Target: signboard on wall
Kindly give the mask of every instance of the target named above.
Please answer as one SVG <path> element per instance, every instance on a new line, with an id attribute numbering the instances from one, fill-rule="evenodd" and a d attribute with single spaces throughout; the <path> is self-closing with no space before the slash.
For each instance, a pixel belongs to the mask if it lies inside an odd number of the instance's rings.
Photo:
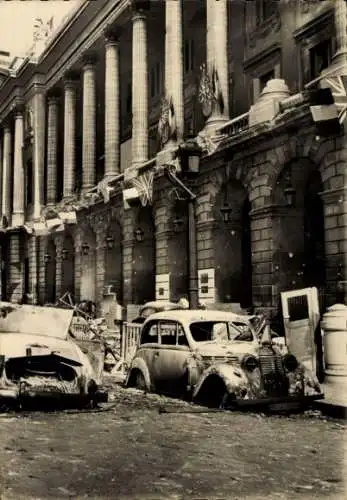
<path id="1" fill-rule="evenodd" d="M 203 269 L 198 271 L 198 279 L 199 289 L 198 291 L 199 301 L 207 303 L 212 302 L 210 303 L 215 303 L 215 268 L 210 268 L 208 269 Z"/>
<path id="2" fill-rule="evenodd" d="M 167 274 L 160 274 L 156 275 L 156 300 L 161 301 L 159 300 L 166 301 L 170 301 L 170 273 L 165 273 Z"/>

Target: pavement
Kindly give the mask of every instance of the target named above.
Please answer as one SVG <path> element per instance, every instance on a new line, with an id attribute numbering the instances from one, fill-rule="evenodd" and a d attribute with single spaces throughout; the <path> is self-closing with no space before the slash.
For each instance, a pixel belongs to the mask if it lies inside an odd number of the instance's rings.
<path id="1" fill-rule="evenodd" d="M 323 400 L 316 401 L 314 404 L 314 408 L 321 411 L 325 415 L 336 418 L 340 418 L 347 419 L 347 376 L 346 381 L 340 380 L 329 379 L 329 380 L 321 384 L 322 389 L 325 396 Z"/>
<path id="2" fill-rule="evenodd" d="M 110 383 L 111 400 L 101 409 L 83 411 L 41 412 L 26 412 L 0 415 L 0 500 L 78 499 L 157 500 L 341 500 L 347 499 L 345 459 L 347 448 L 345 423 L 339 422 L 314 411 L 288 416 L 262 415 L 258 413 L 218 412 L 191 405 L 187 402 L 131 389 L 124 389 Z"/>

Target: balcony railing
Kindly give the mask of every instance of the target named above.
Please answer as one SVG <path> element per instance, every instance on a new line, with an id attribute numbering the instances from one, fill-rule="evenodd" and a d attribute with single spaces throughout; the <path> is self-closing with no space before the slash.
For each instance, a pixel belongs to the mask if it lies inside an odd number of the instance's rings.
<path id="1" fill-rule="evenodd" d="M 249 127 L 249 112 L 247 112 L 227 122 L 217 129 L 217 133 L 229 136 L 235 135 L 248 129 Z"/>

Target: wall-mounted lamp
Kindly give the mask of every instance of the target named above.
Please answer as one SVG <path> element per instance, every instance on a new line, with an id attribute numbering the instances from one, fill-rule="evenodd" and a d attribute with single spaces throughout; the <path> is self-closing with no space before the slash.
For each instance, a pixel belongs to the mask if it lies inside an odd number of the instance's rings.
<path id="1" fill-rule="evenodd" d="M 296 202 L 296 191 L 290 183 L 284 190 L 284 194 L 286 201 L 286 205 L 289 207 L 294 207 Z"/>
<path id="2" fill-rule="evenodd" d="M 142 242 L 144 238 L 144 233 L 142 229 L 140 228 L 139 228 L 134 231 L 134 235 L 137 242 Z"/>
<path id="3" fill-rule="evenodd" d="M 106 239 L 106 245 L 108 249 L 112 249 L 114 244 L 114 238 L 111 236 L 107 236 Z"/>
<path id="4" fill-rule="evenodd" d="M 45 253 L 43 258 L 45 263 L 49 263 L 51 260 L 51 255 L 49 253 Z"/>
<path id="5" fill-rule="evenodd" d="M 62 256 L 62 260 L 65 261 L 68 259 L 68 250 L 64 248 L 63 247 L 61 254 Z"/>
<path id="6" fill-rule="evenodd" d="M 180 232 L 184 224 L 184 220 L 183 219 L 178 217 L 179 218 L 174 218 L 172 221 L 172 225 L 174 230 L 176 233 Z"/>
<path id="7" fill-rule="evenodd" d="M 230 222 L 230 219 L 232 211 L 232 208 L 226 201 L 223 206 L 220 209 L 220 210 L 224 223 L 226 223 Z"/>
<path id="8" fill-rule="evenodd" d="M 89 244 L 85 242 L 85 243 L 82 244 L 81 248 L 82 254 L 86 256 L 87 255 L 89 254 L 89 248 L 90 250 Z"/>

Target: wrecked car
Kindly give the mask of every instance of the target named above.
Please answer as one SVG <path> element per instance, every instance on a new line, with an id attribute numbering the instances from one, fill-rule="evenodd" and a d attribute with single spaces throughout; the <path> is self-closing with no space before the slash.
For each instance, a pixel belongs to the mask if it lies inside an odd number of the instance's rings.
<path id="1" fill-rule="evenodd" d="M 262 337 L 253 327 L 250 317 L 222 311 L 181 310 L 163 312 L 152 315 L 143 324 L 139 343 L 125 382 L 127 387 L 136 387 L 144 390 L 188 397 L 194 402 L 210 407 L 231 408 L 259 405 L 274 410 L 301 408 L 316 399 L 321 399 L 323 395 L 316 377 L 311 373 L 292 355 L 275 344 L 269 331 L 265 326 Z"/>
<path id="2" fill-rule="evenodd" d="M 106 396 L 99 388 L 101 374 L 96 371 L 96 365 L 76 342 L 69 335 L 69 328 L 73 315 L 73 311 L 45 307 L 0 303 L 0 407 L 19 408 L 30 406 L 49 407 L 75 407 L 93 405 L 100 401 L 106 401 Z"/>

